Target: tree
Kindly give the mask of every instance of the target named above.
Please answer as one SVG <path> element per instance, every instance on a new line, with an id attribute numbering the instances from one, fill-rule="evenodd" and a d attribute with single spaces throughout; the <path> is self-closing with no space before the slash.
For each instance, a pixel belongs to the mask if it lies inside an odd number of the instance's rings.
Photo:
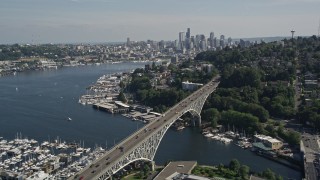
<path id="1" fill-rule="evenodd" d="M 232 159 L 229 164 L 229 169 L 230 169 L 235 172 L 238 173 L 240 168 L 240 162 L 236 159 Z"/>
<path id="2" fill-rule="evenodd" d="M 283 180 L 283 177 L 279 175 L 277 175 L 276 178 L 276 180 Z"/>
<path id="3" fill-rule="evenodd" d="M 220 123 L 226 126 L 228 126 L 226 125 L 234 126 L 239 129 L 243 129 L 248 133 L 253 135 L 256 130 L 259 134 L 261 130 L 261 129 L 259 126 L 259 122 L 258 118 L 247 113 L 243 113 L 231 110 L 227 110 L 229 111 L 223 111 L 221 114 L 221 118 Z"/>
<path id="4" fill-rule="evenodd" d="M 127 101 L 127 100 L 123 92 L 124 91 L 121 91 L 118 96 L 118 99 L 123 102 L 126 103 Z"/>
<path id="5" fill-rule="evenodd" d="M 125 88 L 125 83 L 122 81 L 121 80 L 119 85 L 122 89 Z"/>
<path id="6" fill-rule="evenodd" d="M 269 180 L 275 180 L 276 178 L 275 173 L 268 168 L 269 169 L 265 169 L 267 170 L 263 171 L 262 175 L 263 177 L 268 179 Z"/>
<path id="7" fill-rule="evenodd" d="M 248 179 L 249 174 L 250 170 L 250 168 L 248 166 L 244 165 L 242 165 L 239 170 L 239 175 L 240 175 L 242 179 Z"/>
<path id="8" fill-rule="evenodd" d="M 221 79 L 221 83 L 222 87 L 238 87 L 249 86 L 257 88 L 261 87 L 260 86 L 261 80 L 261 75 L 259 71 L 253 68 L 243 67 L 244 68 L 235 69 L 231 75 L 232 76 L 226 77 L 223 75 L 226 73 L 223 73 Z"/>
<path id="9" fill-rule="evenodd" d="M 143 169 L 144 175 L 146 175 L 150 172 L 150 168 L 148 164 L 145 164 Z"/>
<path id="10" fill-rule="evenodd" d="M 206 121 L 211 122 L 211 126 L 214 128 L 216 128 L 218 120 L 220 119 L 220 114 L 218 110 L 214 108 L 209 108 L 211 109 L 207 109 L 202 112 L 202 117 L 204 121 Z"/>

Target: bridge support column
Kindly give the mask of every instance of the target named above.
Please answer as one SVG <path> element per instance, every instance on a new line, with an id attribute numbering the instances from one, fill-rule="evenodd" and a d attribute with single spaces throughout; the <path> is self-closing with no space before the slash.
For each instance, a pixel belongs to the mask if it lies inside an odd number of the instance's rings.
<path id="1" fill-rule="evenodd" d="M 200 128 L 201 124 L 201 114 L 200 116 L 201 111 L 198 115 L 198 113 L 193 111 L 189 111 L 192 117 L 191 121 L 192 125 L 193 127 L 194 125 L 194 127 L 198 125 Z"/>
<path id="2" fill-rule="evenodd" d="M 151 161 L 151 167 L 152 171 L 155 171 L 155 161 Z"/>

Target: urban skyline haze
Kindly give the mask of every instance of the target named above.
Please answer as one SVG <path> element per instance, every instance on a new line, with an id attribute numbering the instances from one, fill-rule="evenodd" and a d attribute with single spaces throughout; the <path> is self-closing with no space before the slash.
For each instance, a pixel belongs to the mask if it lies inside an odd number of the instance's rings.
<path id="1" fill-rule="evenodd" d="M 191 35 L 204 34 L 208 36 L 210 32 L 215 32 L 215 36 L 219 38 L 222 33 L 227 37 L 239 38 L 285 36 L 291 36 L 291 28 L 296 31 L 295 36 L 309 36 L 318 34 L 320 13 L 319 9 L 320 5 L 320 0 L 230 0 L 226 1 L 212 0 L 164 0 L 160 1 L 152 0 L 54 0 L 0 0 L 0 29 L 1 37 L 0 44 L 15 43 L 67 43 L 90 42 L 125 42 L 127 37 L 135 41 L 151 39 L 156 40 L 175 40 L 179 38 L 179 31 L 186 32 L 186 28 L 191 28 Z"/>

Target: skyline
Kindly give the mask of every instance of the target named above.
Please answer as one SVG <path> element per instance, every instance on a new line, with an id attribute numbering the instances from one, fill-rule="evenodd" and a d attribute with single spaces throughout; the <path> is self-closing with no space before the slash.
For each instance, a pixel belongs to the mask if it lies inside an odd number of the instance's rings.
<path id="1" fill-rule="evenodd" d="M 291 36 L 291 29 L 295 30 L 295 36 L 306 36 L 317 35 L 318 31 L 320 14 L 317 9 L 320 5 L 320 0 L 245 0 L 241 1 L 233 0 L 228 1 L 208 0 L 195 1 L 189 0 L 165 0 L 161 1 L 149 0 L 138 0 L 134 1 L 124 0 L 58 0 L 54 1 L 46 0 L 1 0 L 0 15 L 0 32 L 2 36 L 0 44 L 21 43 L 49 43 L 106 42 L 125 42 L 127 37 L 134 41 L 147 40 L 177 40 L 179 32 L 186 32 L 186 28 L 191 28 L 191 35 L 202 34 L 208 36 L 210 32 L 214 32 L 217 38 L 222 34 L 226 37 L 239 38 Z"/>

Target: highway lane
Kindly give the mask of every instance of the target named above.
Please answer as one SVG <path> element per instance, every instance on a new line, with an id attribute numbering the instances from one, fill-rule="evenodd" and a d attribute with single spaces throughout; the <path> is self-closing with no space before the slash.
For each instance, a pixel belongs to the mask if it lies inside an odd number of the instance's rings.
<path id="1" fill-rule="evenodd" d="M 315 135 L 310 134 L 308 133 L 304 133 L 302 136 L 302 140 L 305 152 L 305 157 L 304 161 L 305 169 L 305 173 L 306 179 L 311 180 L 315 180 L 319 179 L 319 156 L 320 150 L 318 142 L 318 137 Z"/>
<path id="2" fill-rule="evenodd" d="M 159 130 L 168 124 L 170 124 L 175 120 L 182 116 L 186 107 L 194 101 L 199 97 L 206 91 L 214 91 L 219 84 L 218 79 L 221 77 L 217 76 L 212 80 L 208 83 L 184 99 L 164 113 L 161 117 L 156 120 L 151 122 L 128 137 L 119 143 L 108 151 L 101 157 L 88 167 L 86 167 L 80 172 L 76 175 L 69 179 L 93 179 L 97 178 L 100 173 L 105 169 L 109 167 L 126 153 L 131 152 L 133 148 L 135 148 L 137 144 L 141 143 L 145 139 L 150 136 L 152 136 L 154 132 Z"/>

